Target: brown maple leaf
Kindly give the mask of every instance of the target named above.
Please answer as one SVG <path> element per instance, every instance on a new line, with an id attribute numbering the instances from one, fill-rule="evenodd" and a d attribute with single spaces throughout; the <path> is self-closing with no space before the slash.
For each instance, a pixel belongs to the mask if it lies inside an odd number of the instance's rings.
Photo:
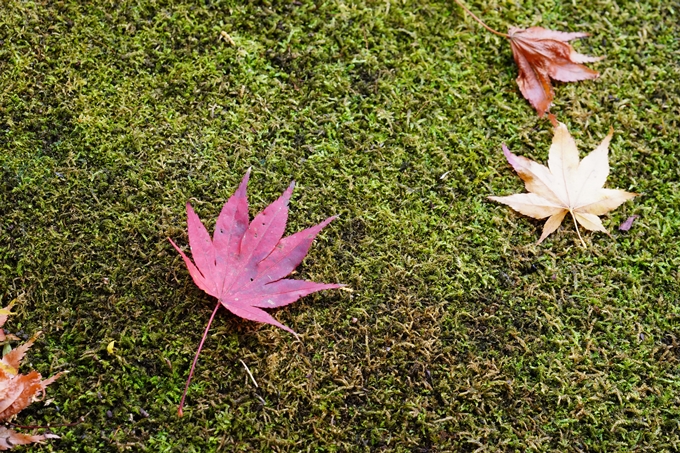
<path id="1" fill-rule="evenodd" d="M 19 374 L 19 366 L 26 352 L 33 344 L 39 333 L 25 343 L 5 354 L 0 361 L 0 421 L 7 421 L 16 415 L 44 393 L 46 387 L 55 381 L 63 373 L 59 373 L 44 381 L 38 372 L 32 370 L 28 375 Z M 50 438 L 59 438 L 54 434 L 34 435 L 21 434 L 4 427 L 0 427 L 0 451 L 8 450 L 17 445 L 23 445 L 44 440 Z M 0 309 L 0 328 L 5 323 L 10 312 L 9 307 Z"/>
<path id="2" fill-rule="evenodd" d="M 525 187 L 531 193 L 497 197 L 493 196 L 488 198 L 508 205 L 520 213 L 538 219 L 548 218 L 538 243 L 542 242 L 546 237 L 557 229 L 568 212 L 572 215 L 581 242 L 585 246 L 576 222 L 588 230 L 608 233 L 598 216 L 607 213 L 637 195 L 623 190 L 602 188 L 609 173 L 608 154 L 608 146 L 613 134 L 613 129 L 598 147 L 581 161 L 574 140 L 563 123 L 558 123 L 551 114 L 551 119 L 555 125 L 554 136 L 549 153 L 548 167 L 521 156 L 515 155 L 503 144 L 503 151 L 508 161 L 525 183 Z"/>
<path id="3" fill-rule="evenodd" d="M 574 39 L 588 36 L 588 34 L 579 32 L 571 33 L 550 30 L 540 27 L 533 27 L 526 29 L 511 27 L 507 36 L 510 41 L 514 59 L 518 67 L 519 74 L 516 80 L 522 94 L 538 112 L 539 116 L 543 116 L 549 109 L 554 97 L 554 92 L 550 79 L 566 82 L 570 82 L 598 78 L 598 72 L 588 68 L 581 63 L 601 61 L 605 57 L 593 57 L 577 53 L 568 42 Z"/>
<path id="4" fill-rule="evenodd" d="M 581 63 L 596 62 L 606 57 L 594 57 L 581 54 L 575 51 L 568 41 L 589 36 L 589 33 L 555 31 L 539 27 L 532 27 L 525 29 L 510 26 L 508 34 L 499 32 L 488 26 L 468 9 L 460 0 L 455 0 L 458 5 L 474 19 L 490 32 L 510 40 L 513 56 L 518 68 L 519 73 L 516 80 L 521 93 L 537 111 L 541 118 L 549 110 L 555 94 L 550 79 L 565 82 L 571 82 L 598 78 L 600 73 L 586 67 Z"/>

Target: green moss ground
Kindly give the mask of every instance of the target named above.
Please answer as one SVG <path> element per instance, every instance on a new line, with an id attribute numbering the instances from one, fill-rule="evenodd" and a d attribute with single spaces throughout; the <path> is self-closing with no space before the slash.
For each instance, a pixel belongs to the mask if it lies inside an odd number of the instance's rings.
<path id="1" fill-rule="evenodd" d="M 582 52 L 608 58 L 591 66 L 603 73 L 598 81 L 557 85 L 553 112 L 568 125 L 585 156 L 614 126 L 609 186 L 643 193 L 603 219 L 613 235 L 585 233 L 588 249 L 582 248 L 569 221 L 539 247 L 535 245 L 542 225 L 485 198 L 524 190 L 502 155 L 500 145 L 545 163 L 552 130 L 519 95 L 509 44 L 481 29 L 450 1 L 301 2 L 163 1 L 7 1 L 0 13 L 0 295 L 3 305 L 16 298 L 21 302 L 7 326 L 11 332 L 45 332 L 26 362 L 45 376 L 65 369 L 71 372 L 48 390 L 49 404 L 36 403 L 18 417 L 20 424 L 85 422 L 54 431 L 63 436 L 32 451 L 115 452 L 119 451 L 492 452 L 667 452 L 680 450 L 680 244 L 680 176 L 678 119 L 680 115 L 680 2 L 470 0 L 469 6 L 500 31 L 514 24 L 593 33 L 575 46 Z M 167 237 L 186 245 L 184 203 L 190 199 L 209 228 L 248 167 L 254 168 L 249 191 L 253 214 L 275 199 L 293 178 L 297 181 L 288 231 L 297 231 L 335 213 L 342 216 L 321 234 L 297 276 L 352 285 L 353 291 L 315 294 L 273 314 L 300 333 L 303 343 L 278 328 L 241 321 L 223 310 L 215 320 L 192 385 L 184 419 L 175 412 L 196 346 L 216 301 L 196 288 Z M 632 213 L 642 216 L 626 234 L 615 228 Z M 251 383 L 240 360 L 247 364 L 260 387 Z M 115 355 L 105 349 L 115 339 Z"/>

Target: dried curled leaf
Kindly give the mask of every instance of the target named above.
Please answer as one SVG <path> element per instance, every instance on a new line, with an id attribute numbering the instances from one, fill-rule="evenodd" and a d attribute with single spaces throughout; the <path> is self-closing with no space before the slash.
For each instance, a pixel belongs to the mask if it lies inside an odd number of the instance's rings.
<path id="1" fill-rule="evenodd" d="M 531 27 L 527 29 L 511 27 L 507 36 L 510 41 L 514 59 L 518 67 L 519 74 L 516 80 L 522 94 L 538 112 L 539 116 L 543 116 L 550 108 L 554 95 L 550 79 L 566 82 L 570 82 L 598 78 L 600 73 L 586 67 L 582 63 L 601 61 L 605 57 L 594 57 L 581 54 L 575 51 L 568 42 L 575 39 L 586 37 L 587 33 L 570 33 L 550 30 L 540 27 Z"/>
<path id="2" fill-rule="evenodd" d="M 40 442 L 46 439 L 57 439 L 60 437 L 54 434 L 34 435 L 29 435 L 20 433 L 2 426 L 0 426 L 0 451 L 7 451 L 18 445 L 26 445 L 31 443 Z"/>
<path id="3" fill-rule="evenodd" d="M 631 229 L 635 220 L 641 216 L 638 215 L 632 215 L 627 218 L 627 220 L 622 223 L 618 228 L 621 231 L 627 232 Z"/>

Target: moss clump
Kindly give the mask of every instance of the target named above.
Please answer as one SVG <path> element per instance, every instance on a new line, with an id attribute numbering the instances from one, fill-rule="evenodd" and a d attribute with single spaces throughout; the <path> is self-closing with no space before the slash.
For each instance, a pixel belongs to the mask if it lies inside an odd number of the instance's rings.
<path id="1" fill-rule="evenodd" d="M 671 3 L 603 0 L 596 3 L 475 1 L 469 6 L 497 30 L 514 25 L 590 31 L 594 36 L 575 45 L 585 54 L 606 55 L 598 81 L 558 85 L 554 113 L 569 126 L 581 149 L 590 149 L 614 126 L 608 185 L 645 194 L 604 218 L 614 237 L 587 233 L 588 250 L 580 247 L 573 227 L 566 224 L 539 247 L 534 245 L 542 225 L 485 199 L 521 191 L 521 183 L 501 156 L 500 143 L 537 161 L 545 161 L 552 128 L 519 97 L 510 48 L 503 40 L 482 31 L 450 2 L 241 2 L 218 1 L 28 2 L 9 0 L 0 17 L 0 294 L 4 303 L 22 294 L 15 325 L 27 332 L 44 330 L 43 341 L 33 349 L 29 360 L 44 376 L 67 369 L 71 372 L 50 389 L 51 403 L 22 412 L 22 424 L 65 423 L 86 417 L 80 426 L 54 430 L 63 437 L 34 451 L 476 451 L 674 451 L 680 443 L 680 337 L 678 280 L 680 217 L 678 8 Z M 183 419 L 174 415 L 186 374 L 214 301 L 196 289 L 166 237 L 185 243 L 184 204 L 189 198 L 201 217 L 214 219 L 247 167 L 254 168 L 249 198 L 254 212 L 264 207 L 293 179 L 298 181 L 288 229 L 296 231 L 337 213 L 342 217 L 324 232 L 299 270 L 300 278 L 351 284 L 355 292 L 315 294 L 274 314 L 302 335 L 302 344 L 284 332 L 236 319 L 225 311 L 218 316 L 199 363 Z M 641 216 L 629 233 L 619 233 L 615 227 L 633 213 Z M 251 383 L 240 361 L 247 363 L 260 387 Z M 105 348 L 114 339 L 117 346 L 112 356 Z"/>

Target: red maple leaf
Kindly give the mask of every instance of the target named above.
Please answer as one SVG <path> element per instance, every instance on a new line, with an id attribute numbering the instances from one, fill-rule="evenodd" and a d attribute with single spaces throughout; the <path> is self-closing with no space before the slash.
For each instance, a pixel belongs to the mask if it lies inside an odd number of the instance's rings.
<path id="1" fill-rule="evenodd" d="M 213 319 L 220 305 L 239 317 L 254 321 L 272 324 L 296 335 L 292 329 L 280 323 L 261 308 L 274 308 L 290 304 L 302 297 L 315 292 L 345 286 L 340 284 L 326 284 L 285 278 L 299 265 L 306 255 L 312 242 L 322 228 L 337 217 L 331 217 L 315 226 L 283 238 L 288 215 L 288 203 L 294 187 L 293 182 L 284 193 L 249 223 L 248 205 L 246 192 L 250 169 L 244 177 L 238 189 L 224 206 L 218 218 L 212 239 L 191 206 L 187 202 L 188 232 L 189 242 L 194 262 L 170 239 L 171 243 L 183 258 L 191 276 L 198 287 L 219 300 L 207 326 L 195 357 L 178 412 L 182 417 L 182 407 L 195 365 Z"/>

